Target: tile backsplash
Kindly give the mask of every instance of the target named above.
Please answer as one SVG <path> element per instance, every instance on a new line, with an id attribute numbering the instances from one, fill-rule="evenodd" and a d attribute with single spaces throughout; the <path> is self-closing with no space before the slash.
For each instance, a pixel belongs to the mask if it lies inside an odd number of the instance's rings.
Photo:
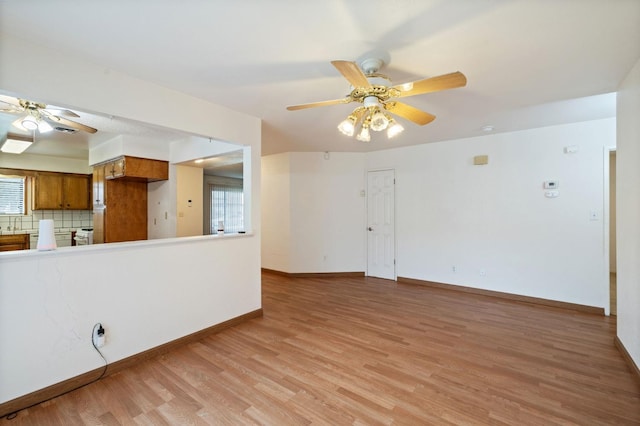
<path id="1" fill-rule="evenodd" d="M 56 231 L 71 231 L 81 227 L 93 227 L 93 218 L 91 210 L 39 210 L 27 215 L 0 215 L 0 233 L 4 234 L 25 231 L 37 231 L 39 227 L 39 220 L 44 219 L 54 219 L 54 227 Z"/>

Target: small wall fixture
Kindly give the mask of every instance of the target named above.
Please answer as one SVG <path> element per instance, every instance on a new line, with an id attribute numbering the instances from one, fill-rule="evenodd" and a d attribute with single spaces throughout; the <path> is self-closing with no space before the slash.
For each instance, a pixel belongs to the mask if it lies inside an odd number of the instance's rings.
<path id="1" fill-rule="evenodd" d="M 479 156 L 474 156 L 473 163 L 475 165 L 487 165 L 488 163 L 488 155 L 477 155 Z"/>

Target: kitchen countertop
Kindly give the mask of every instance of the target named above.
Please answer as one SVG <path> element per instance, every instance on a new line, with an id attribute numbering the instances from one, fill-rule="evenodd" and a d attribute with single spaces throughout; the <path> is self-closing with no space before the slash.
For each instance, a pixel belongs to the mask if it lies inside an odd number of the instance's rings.
<path id="1" fill-rule="evenodd" d="M 4 235 L 27 234 L 38 234 L 39 230 L 37 229 L 23 229 L 19 230 L 0 230 L 0 235 Z M 72 231 L 76 231 L 76 228 L 70 229 L 64 228 L 54 229 L 55 234 L 62 234 L 71 233 Z"/>

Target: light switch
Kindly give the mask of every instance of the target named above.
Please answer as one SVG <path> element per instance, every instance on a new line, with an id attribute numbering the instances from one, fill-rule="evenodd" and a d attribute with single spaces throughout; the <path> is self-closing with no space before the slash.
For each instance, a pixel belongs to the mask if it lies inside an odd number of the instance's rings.
<path id="1" fill-rule="evenodd" d="M 549 191 L 545 191 L 545 197 L 550 198 L 557 198 L 559 195 L 559 191 L 555 190 L 547 190 Z"/>

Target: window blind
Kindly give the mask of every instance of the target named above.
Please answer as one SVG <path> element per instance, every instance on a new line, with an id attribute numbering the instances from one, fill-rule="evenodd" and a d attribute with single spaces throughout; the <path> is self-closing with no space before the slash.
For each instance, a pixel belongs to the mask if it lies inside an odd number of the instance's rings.
<path id="1" fill-rule="evenodd" d="M 0 214 L 20 215 L 24 213 L 25 177 L 0 177 Z"/>
<path id="2" fill-rule="evenodd" d="M 240 187 L 218 184 L 210 184 L 211 194 L 211 229 L 213 234 L 217 234 L 219 222 L 222 221 L 225 233 L 236 233 L 240 231 L 244 231 L 243 215 L 243 189 Z"/>

